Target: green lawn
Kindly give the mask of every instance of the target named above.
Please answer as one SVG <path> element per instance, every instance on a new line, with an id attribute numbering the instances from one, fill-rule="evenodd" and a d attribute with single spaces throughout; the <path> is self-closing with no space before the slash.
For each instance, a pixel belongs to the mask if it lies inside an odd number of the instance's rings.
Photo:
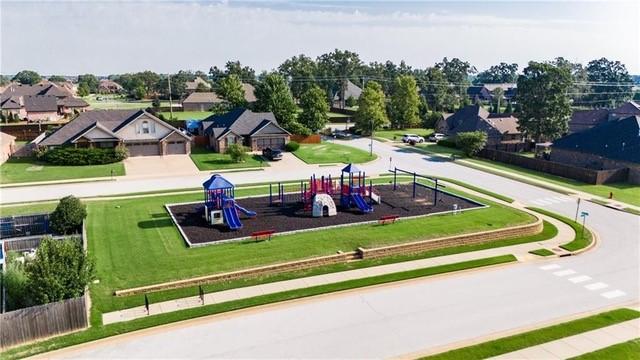
<path id="1" fill-rule="evenodd" d="M 446 360 L 463 359 L 467 360 L 484 359 L 504 354 L 578 334 L 619 323 L 640 317 L 640 312 L 630 309 L 622 308 L 583 318 L 503 338 L 454 350 L 439 354 L 422 358 L 430 360 Z M 612 358 L 602 357 L 602 359 L 622 359 L 620 358 Z"/>
<path id="2" fill-rule="evenodd" d="M 299 149 L 294 152 L 297 157 L 309 164 L 356 163 L 363 163 L 371 161 L 377 158 L 376 154 L 371 155 L 366 151 L 349 146 L 326 142 L 319 144 L 301 144 Z"/>
<path id="3" fill-rule="evenodd" d="M 463 154 L 461 150 L 454 148 L 442 146 L 435 143 L 427 142 L 428 143 L 418 144 L 415 147 L 428 153 L 444 155 L 449 156 L 451 155 L 462 156 Z"/>
<path id="4" fill-rule="evenodd" d="M 214 152 L 210 150 L 200 147 L 193 147 L 190 157 L 200 171 L 204 171 L 211 170 L 232 169 L 257 168 L 269 166 L 268 161 L 258 155 L 253 155 L 249 154 L 247 158 L 244 162 L 237 163 L 232 161 L 229 155 Z"/>
<path id="5" fill-rule="evenodd" d="M 599 185 L 594 185 L 583 183 L 578 181 L 523 168 L 515 165 L 505 164 L 487 160 L 475 158 L 476 159 L 464 159 L 475 164 L 484 165 L 496 169 L 510 172 L 516 174 L 526 176 L 533 179 L 545 181 L 545 182 L 570 188 L 575 190 L 593 194 L 601 197 L 608 198 L 610 192 L 613 192 L 613 199 L 634 205 L 640 206 L 640 186 L 626 183 L 607 184 Z"/>
<path id="6" fill-rule="evenodd" d="M 51 165 L 36 161 L 35 158 L 28 157 L 26 158 L 12 158 L 0 166 L 0 183 L 5 184 L 30 182 L 62 180 L 103 177 L 108 177 L 112 175 L 111 171 L 113 170 L 113 176 L 125 175 L 125 169 L 122 162 L 118 163 L 102 165 L 72 166 L 65 166 Z"/>
<path id="7" fill-rule="evenodd" d="M 529 252 L 529 253 L 540 256 L 544 257 L 553 255 L 555 254 L 551 251 L 547 249 L 541 248 L 542 249 L 538 249 L 530 251 Z"/>
<path id="8" fill-rule="evenodd" d="M 391 130 L 381 130 L 375 131 L 374 136 L 376 137 L 383 138 L 389 140 L 394 140 L 400 142 L 403 135 L 406 134 L 416 134 L 425 138 L 425 139 L 434 132 L 433 129 L 415 128 L 408 128 L 399 130 L 395 129 Z"/>
<path id="9" fill-rule="evenodd" d="M 571 226 L 575 233 L 574 237 L 571 242 L 561 245 L 560 247 L 568 251 L 576 251 L 585 248 L 591 244 L 593 240 L 593 236 L 588 229 L 583 229 L 580 223 L 576 222 L 571 219 L 566 217 L 544 209 L 533 207 L 527 207 L 527 209 L 552 217 L 567 224 L 567 225 Z"/>
<path id="10" fill-rule="evenodd" d="M 212 112 L 204 111 L 173 111 L 173 117 L 177 120 L 201 120 L 213 114 Z M 171 116 L 171 112 L 160 112 L 164 117 L 166 119 L 170 119 Z"/>
<path id="11" fill-rule="evenodd" d="M 351 115 L 339 113 L 333 112 L 327 112 L 327 114 L 330 119 L 337 118 L 344 118 L 351 117 Z"/>
<path id="12" fill-rule="evenodd" d="M 640 359 L 640 337 L 632 340 L 604 348 L 596 351 L 572 358 L 569 360 L 597 360 L 606 359 L 629 360 L 636 360 Z"/>

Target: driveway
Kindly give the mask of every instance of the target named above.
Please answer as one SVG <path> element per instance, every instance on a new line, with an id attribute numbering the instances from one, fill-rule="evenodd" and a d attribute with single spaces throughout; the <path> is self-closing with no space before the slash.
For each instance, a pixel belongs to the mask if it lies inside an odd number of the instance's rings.
<path id="1" fill-rule="evenodd" d="M 165 156 L 147 156 L 129 157 L 124 162 L 127 177 L 158 176 L 169 176 L 195 174 L 200 172 L 188 155 L 167 155 Z"/>

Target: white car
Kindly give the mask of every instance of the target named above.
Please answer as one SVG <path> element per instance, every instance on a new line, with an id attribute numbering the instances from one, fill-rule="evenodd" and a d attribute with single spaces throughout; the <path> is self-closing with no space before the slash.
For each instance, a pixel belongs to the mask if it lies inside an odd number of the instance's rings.
<path id="1" fill-rule="evenodd" d="M 438 142 L 436 141 L 442 140 L 446 137 L 444 134 L 440 133 L 434 133 L 428 137 L 429 141 L 434 142 Z"/>
<path id="2" fill-rule="evenodd" d="M 407 143 L 413 142 L 416 143 L 422 143 L 425 141 L 424 138 L 418 135 L 414 134 L 404 134 L 402 138 L 402 142 Z"/>

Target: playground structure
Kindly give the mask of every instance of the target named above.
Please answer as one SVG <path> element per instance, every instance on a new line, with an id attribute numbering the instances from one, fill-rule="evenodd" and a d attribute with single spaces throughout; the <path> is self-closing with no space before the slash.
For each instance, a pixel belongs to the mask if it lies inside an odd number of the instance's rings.
<path id="1" fill-rule="evenodd" d="M 339 184 L 331 176 L 316 178 L 315 174 L 310 177 L 308 183 L 301 181 L 297 192 L 285 192 L 285 184 L 277 183 L 277 195 L 273 189 L 274 184 L 269 185 L 269 204 L 284 206 L 289 203 L 302 203 L 305 211 L 311 211 L 313 217 L 332 216 L 338 214 L 333 196 L 340 195 L 340 205 L 342 209 L 349 209 L 355 206 L 364 214 L 373 212 L 372 203 L 380 203 L 380 195 L 374 192 L 372 183 L 366 186 L 366 174 L 351 163 L 342 170 Z"/>
<path id="2" fill-rule="evenodd" d="M 241 212 L 250 218 L 256 217 L 256 212 L 247 209 L 239 205 L 235 201 L 235 189 L 233 184 L 218 174 L 214 174 L 212 177 L 203 183 L 205 204 L 204 208 L 205 218 L 209 224 L 213 225 L 226 224 L 230 230 L 238 230 L 243 226 L 238 213 Z"/>
<path id="3" fill-rule="evenodd" d="M 412 172 L 400 169 L 396 167 L 392 170 L 388 170 L 393 174 L 393 191 L 396 191 L 398 187 L 397 177 L 398 173 L 410 175 L 413 177 L 412 182 L 412 198 L 415 200 L 417 197 L 417 188 L 420 187 L 432 190 L 433 192 L 433 201 L 430 205 L 436 205 L 438 200 L 438 193 L 440 192 L 438 182 L 438 178 L 417 174 L 416 172 Z M 419 183 L 417 179 L 423 179 L 433 183 L 434 185 L 433 187 L 423 184 Z"/>

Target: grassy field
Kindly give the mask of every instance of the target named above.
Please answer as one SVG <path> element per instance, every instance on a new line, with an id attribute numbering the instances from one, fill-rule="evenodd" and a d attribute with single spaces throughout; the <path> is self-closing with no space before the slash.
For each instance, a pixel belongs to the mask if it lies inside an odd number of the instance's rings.
<path id="1" fill-rule="evenodd" d="M 201 120 L 213 114 L 212 112 L 204 111 L 173 111 L 173 117 L 177 120 Z M 164 117 L 166 119 L 170 119 L 172 113 L 168 112 L 160 112 Z"/>
<path id="2" fill-rule="evenodd" d="M 572 360 L 595 360 L 608 359 L 631 360 L 640 360 L 640 338 L 636 338 L 636 339 L 611 346 L 589 353 L 569 359 Z"/>
<path id="3" fill-rule="evenodd" d="M 217 153 L 201 147 L 193 147 L 190 157 L 200 171 L 212 170 L 231 169 L 238 169 L 267 167 L 269 166 L 268 161 L 258 155 L 253 155 L 249 154 L 247 158 L 244 162 L 237 163 L 232 161 L 229 155 Z"/>
<path id="4" fill-rule="evenodd" d="M 10 349 L 3 353 L 3 359 L 19 359 L 54 350 L 104 338 L 173 322 L 182 321 L 199 317 L 227 312 L 273 303 L 363 287 L 459 271 L 513 262 L 518 260 L 512 255 L 503 255 L 494 257 L 432 267 L 335 283 L 287 291 L 239 300 L 220 303 L 147 317 L 131 321 L 112 324 L 104 326 L 96 324 L 86 330 L 72 333 Z"/>
<path id="5" fill-rule="evenodd" d="M 101 311 L 113 310 L 111 303 L 115 298 L 111 295 L 114 290 L 257 266 L 310 257 L 334 254 L 338 251 L 350 251 L 360 247 L 371 247 L 467 232 L 486 230 L 525 223 L 533 220 L 528 214 L 490 203 L 491 207 L 462 213 L 454 217 L 443 215 L 404 221 L 395 225 L 382 227 L 367 225 L 279 236 L 268 242 L 247 242 L 231 243 L 192 249 L 187 248 L 164 208 L 164 204 L 193 201 L 201 201 L 202 194 L 188 194 L 108 201 L 93 201 L 87 203 L 88 213 L 87 223 L 90 251 L 96 258 L 99 283 L 92 288 L 92 296 L 95 307 Z M 237 189 L 236 196 L 264 193 L 265 189 Z M 137 277 L 129 276 L 135 272 Z"/>
<path id="6" fill-rule="evenodd" d="M 389 140 L 394 140 L 400 142 L 403 135 L 406 134 L 416 134 L 425 138 L 425 139 L 434 132 L 433 129 L 415 128 L 406 128 L 408 129 L 394 130 L 379 130 L 374 133 L 374 137 L 383 138 Z"/>
<path id="7" fill-rule="evenodd" d="M 50 165 L 46 163 L 39 162 L 34 158 L 28 157 L 26 158 L 12 158 L 0 166 L 0 183 L 5 184 L 31 182 L 63 180 L 102 177 L 110 177 L 112 169 L 114 176 L 125 175 L 125 169 L 122 162 L 118 163 L 102 165 L 72 166 L 66 166 Z"/>
<path id="8" fill-rule="evenodd" d="M 603 197 L 608 198 L 610 192 L 613 193 L 613 199 L 637 206 L 640 206 L 640 186 L 626 183 L 595 185 L 588 184 L 573 180 L 532 170 L 527 169 L 514 165 L 499 163 L 482 159 L 464 159 L 472 163 L 487 166 L 499 170 L 507 171 L 516 174 L 526 176 L 533 179 L 544 181 L 548 183 L 562 186 L 579 191 L 581 191 Z"/>
<path id="9" fill-rule="evenodd" d="M 297 157 L 309 164 L 356 163 L 364 163 L 376 159 L 377 155 L 373 154 L 372 156 L 366 151 L 349 146 L 338 144 L 324 142 L 320 144 L 301 144 L 299 149 L 294 152 Z"/>
<path id="10" fill-rule="evenodd" d="M 467 360 L 484 359 L 504 354 L 545 343 L 626 321 L 640 317 L 640 312 L 629 309 L 623 308 L 583 318 L 511 336 L 431 356 L 423 358 L 430 360 L 444 360 L 463 359 Z M 608 359 L 622 359 L 613 357 Z"/>
<path id="11" fill-rule="evenodd" d="M 84 100 L 94 109 L 144 109 L 152 106 L 152 100 L 130 100 L 123 96 L 113 95 L 95 95 L 93 94 L 82 98 Z M 169 101 L 162 101 L 160 106 L 169 106 Z"/>

